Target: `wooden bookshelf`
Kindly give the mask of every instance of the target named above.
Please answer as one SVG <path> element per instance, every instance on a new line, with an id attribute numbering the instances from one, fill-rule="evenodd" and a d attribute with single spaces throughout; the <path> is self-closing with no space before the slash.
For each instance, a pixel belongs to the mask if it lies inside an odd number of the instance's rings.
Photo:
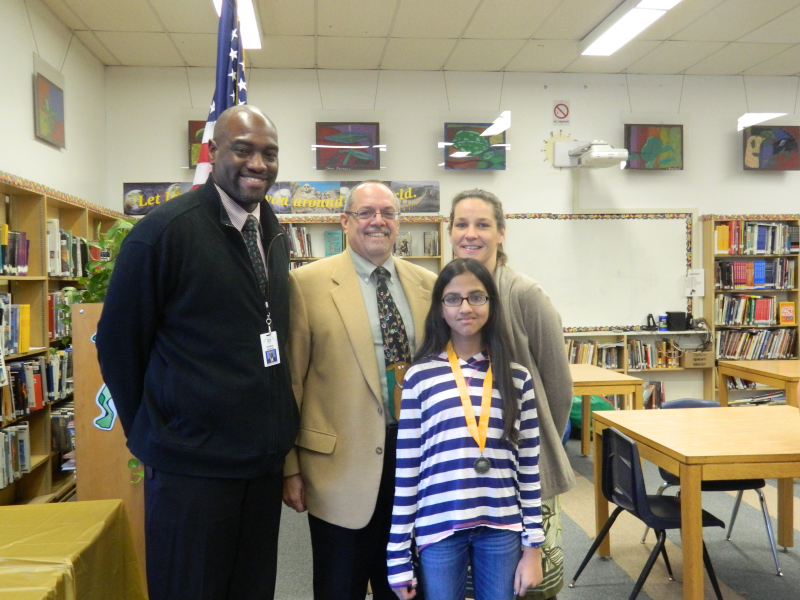
<path id="1" fill-rule="evenodd" d="M 703 301 L 703 312 L 713 336 L 715 360 L 760 360 L 798 358 L 798 325 L 781 325 L 777 309 L 779 302 L 792 302 L 797 312 L 800 255 L 791 249 L 791 236 L 800 226 L 800 215 L 796 214 L 749 215 L 704 215 L 700 217 L 703 231 L 703 266 L 705 273 L 705 295 Z M 760 309 L 754 305 L 759 300 L 770 308 L 761 311 L 761 318 L 756 318 L 755 311 Z M 758 270 L 773 264 L 766 276 L 759 277 Z M 716 368 L 711 384 L 715 398 L 717 391 Z M 769 345 L 773 341 L 782 339 L 785 343 Z M 759 230 L 764 230 L 763 239 L 759 239 Z M 764 324 L 764 313 L 770 321 Z M 785 235 L 789 235 L 789 243 L 785 243 Z M 752 394 L 755 389 L 742 390 Z"/>
<path id="2" fill-rule="evenodd" d="M 28 241 L 28 274 L 24 276 L 0 275 L 0 292 L 11 293 L 14 304 L 29 304 L 31 308 L 30 337 L 30 351 L 5 356 L 5 362 L 43 356 L 50 350 L 48 310 L 48 292 L 77 284 L 77 278 L 48 276 L 46 219 L 58 219 L 61 229 L 70 230 L 74 236 L 93 240 L 97 226 L 105 230 L 124 215 L 92 204 L 41 185 L 0 171 L 0 197 L 3 201 L 0 223 L 6 223 L 11 231 L 25 231 Z M 53 451 L 51 424 L 52 412 L 60 401 L 46 402 L 43 407 L 19 418 L 4 418 L 0 426 L 4 428 L 23 421 L 29 423 L 31 447 L 31 470 L 0 490 L 0 505 L 54 502 L 68 499 L 75 489 L 75 473 L 60 470 L 60 455 Z M 10 386 L 0 388 L 3 398 L 10 398 Z"/>

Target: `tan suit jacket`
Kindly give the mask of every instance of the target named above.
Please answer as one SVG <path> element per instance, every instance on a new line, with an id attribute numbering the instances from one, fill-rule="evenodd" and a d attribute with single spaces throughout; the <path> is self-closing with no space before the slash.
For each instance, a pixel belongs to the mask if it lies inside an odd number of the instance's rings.
<path id="1" fill-rule="evenodd" d="M 360 284 L 349 253 L 345 252 L 290 272 L 291 312 L 288 349 L 294 392 L 301 414 L 301 424 L 295 449 L 286 457 L 284 475 L 302 474 L 306 488 L 306 504 L 310 513 L 327 522 L 354 530 L 366 527 L 374 511 L 384 462 L 385 427 L 384 406 L 379 378 L 384 366 L 379 368 Z M 412 313 L 417 347 L 422 337 L 436 276 L 430 271 L 401 259 L 395 259 L 394 264 Z"/>

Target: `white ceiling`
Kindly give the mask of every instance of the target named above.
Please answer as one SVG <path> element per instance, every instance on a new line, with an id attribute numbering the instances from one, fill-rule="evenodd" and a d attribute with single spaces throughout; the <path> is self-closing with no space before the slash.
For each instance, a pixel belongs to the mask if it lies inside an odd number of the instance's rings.
<path id="1" fill-rule="evenodd" d="M 622 0 L 254 0 L 262 39 L 262 49 L 247 52 L 248 65 L 259 68 L 435 70 L 733 75 L 739 74 L 784 76 L 800 74 L 800 0 L 684 0 L 641 35 L 610 57 L 580 57 L 577 43 L 619 5 Z M 105 65 L 215 67 L 217 19 L 211 0 L 41 0 Z"/>

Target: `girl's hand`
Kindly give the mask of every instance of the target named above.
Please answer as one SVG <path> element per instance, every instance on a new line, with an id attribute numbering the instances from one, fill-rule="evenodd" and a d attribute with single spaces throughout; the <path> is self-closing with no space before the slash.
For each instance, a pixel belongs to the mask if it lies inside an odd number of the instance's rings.
<path id="1" fill-rule="evenodd" d="M 415 588 L 408 586 L 404 586 L 400 587 L 391 588 L 400 600 L 409 600 L 415 597 L 417 592 Z"/>
<path id="2" fill-rule="evenodd" d="M 523 553 L 516 570 L 514 582 L 514 593 L 518 596 L 524 596 L 528 589 L 538 586 L 542 582 L 543 578 L 541 559 L 541 548 L 537 547 L 535 548 L 524 546 Z"/>

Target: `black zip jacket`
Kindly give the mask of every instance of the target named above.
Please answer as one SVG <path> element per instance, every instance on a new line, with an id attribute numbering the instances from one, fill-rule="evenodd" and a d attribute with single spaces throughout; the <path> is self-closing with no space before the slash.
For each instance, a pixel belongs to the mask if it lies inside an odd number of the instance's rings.
<path id="1" fill-rule="evenodd" d="M 285 455 L 294 444 L 299 422 L 285 349 L 289 324 L 288 253 L 285 233 L 266 201 L 261 203 L 261 225 L 269 278 L 267 295 L 273 330 L 278 334 L 281 364 L 265 367 L 259 335 L 267 331 L 267 308 L 241 234 L 231 223 L 210 177 L 204 186 L 157 207 L 132 229 L 124 242 L 116 262 L 99 325 L 96 340 L 102 375 L 111 393 L 132 453 L 148 466 L 169 472 L 194 476 L 248 478 L 280 473 Z"/>

